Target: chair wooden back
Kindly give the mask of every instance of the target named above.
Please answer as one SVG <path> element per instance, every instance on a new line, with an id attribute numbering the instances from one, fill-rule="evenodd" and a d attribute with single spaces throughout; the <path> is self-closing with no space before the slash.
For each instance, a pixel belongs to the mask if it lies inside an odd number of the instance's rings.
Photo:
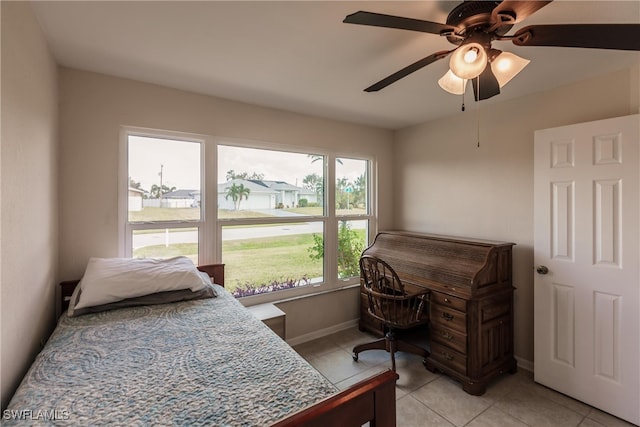
<path id="1" fill-rule="evenodd" d="M 397 328 L 408 328 L 428 321 L 428 310 L 426 298 L 427 291 L 417 294 L 408 294 L 402 282 L 392 267 L 384 261 L 371 255 L 363 255 L 360 260 L 360 270 L 365 292 L 368 298 L 370 314 L 387 325 Z"/>

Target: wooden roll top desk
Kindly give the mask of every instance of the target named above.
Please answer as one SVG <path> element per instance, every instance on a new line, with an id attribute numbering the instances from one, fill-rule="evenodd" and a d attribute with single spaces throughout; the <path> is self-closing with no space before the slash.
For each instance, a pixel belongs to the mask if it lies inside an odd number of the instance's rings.
<path id="1" fill-rule="evenodd" d="M 397 231 L 379 232 L 373 243 L 362 253 L 378 257 L 392 266 L 406 287 L 416 286 L 430 289 L 430 313 L 429 334 L 431 353 L 425 364 L 430 371 L 440 371 L 460 381 L 465 391 L 474 395 L 484 394 L 488 381 L 506 371 L 514 373 L 517 367 L 513 354 L 513 297 L 512 274 L 512 243 L 465 239 L 453 237 Z M 368 299 L 361 290 L 361 302 L 360 329 L 380 334 L 384 333 L 384 326 L 368 313 Z"/>

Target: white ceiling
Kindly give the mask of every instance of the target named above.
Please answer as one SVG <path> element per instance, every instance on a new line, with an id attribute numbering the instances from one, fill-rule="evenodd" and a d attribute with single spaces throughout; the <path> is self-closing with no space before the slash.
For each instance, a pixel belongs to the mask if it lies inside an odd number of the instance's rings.
<path id="1" fill-rule="evenodd" d="M 185 90 L 312 115 L 396 129 L 460 112 L 461 97 L 445 93 L 436 83 L 448 68 L 448 58 L 430 65 L 376 93 L 364 93 L 363 88 L 436 51 L 453 48 L 445 38 L 431 34 L 341 23 L 345 16 L 359 10 L 416 18 L 444 23 L 448 12 L 460 2 L 438 1 L 259 1 L 67 2 L 46 1 L 31 3 L 54 55 L 60 65 L 159 84 Z M 547 47 L 518 47 L 509 42 L 494 42 L 494 47 L 513 52 L 531 60 L 529 66 L 502 89 L 502 94 L 482 103 L 492 103 L 555 87 L 640 63 L 640 52 Z M 580 1 L 556 0 L 513 28 L 509 34 L 526 25 L 548 23 L 640 23 L 640 5 L 639 1 Z M 473 101 L 470 84 L 467 89 L 467 105 Z"/>

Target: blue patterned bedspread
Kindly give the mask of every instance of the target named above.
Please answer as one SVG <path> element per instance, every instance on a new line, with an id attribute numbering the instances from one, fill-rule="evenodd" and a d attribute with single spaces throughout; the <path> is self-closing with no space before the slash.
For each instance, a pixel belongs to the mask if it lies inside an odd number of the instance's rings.
<path id="1" fill-rule="evenodd" d="M 3 415 L 3 426 L 16 423 L 9 414 L 21 414 L 24 424 L 145 426 L 150 425 L 264 426 L 337 392 L 335 387 L 227 292 L 216 286 L 217 298 L 160 305 L 128 308 L 70 318 L 63 315 L 44 349 L 37 357 Z"/>

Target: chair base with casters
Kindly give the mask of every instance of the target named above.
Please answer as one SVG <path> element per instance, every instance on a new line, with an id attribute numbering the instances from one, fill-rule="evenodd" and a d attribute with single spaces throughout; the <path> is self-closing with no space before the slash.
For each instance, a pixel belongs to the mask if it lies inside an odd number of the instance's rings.
<path id="1" fill-rule="evenodd" d="M 424 365 L 430 353 L 425 349 L 416 345 L 397 339 L 395 331 L 399 329 L 405 330 L 420 325 L 426 325 L 429 321 L 429 290 L 422 289 L 406 288 L 391 266 L 383 260 L 370 255 L 363 255 L 360 259 L 360 266 L 362 289 L 367 296 L 369 314 L 374 318 L 380 321 L 388 330 L 384 338 L 368 343 L 355 346 L 353 350 L 353 359 L 358 362 L 358 354 L 363 351 L 374 349 L 385 350 L 391 354 L 392 370 L 396 371 L 395 355 L 396 351 L 408 352 L 422 356 Z"/>
<path id="2" fill-rule="evenodd" d="M 368 343 L 357 345 L 353 348 L 353 360 L 357 362 L 359 358 L 359 353 L 369 350 L 385 350 L 390 353 L 390 356 L 392 364 L 392 370 L 396 372 L 395 353 L 396 351 L 405 352 L 422 356 L 424 365 L 426 366 L 426 360 L 430 354 L 426 349 L 411 343 L 397 339 L 395 331 L 391 328 L 385 335 L 384 337 L 375 341 Z"/>

